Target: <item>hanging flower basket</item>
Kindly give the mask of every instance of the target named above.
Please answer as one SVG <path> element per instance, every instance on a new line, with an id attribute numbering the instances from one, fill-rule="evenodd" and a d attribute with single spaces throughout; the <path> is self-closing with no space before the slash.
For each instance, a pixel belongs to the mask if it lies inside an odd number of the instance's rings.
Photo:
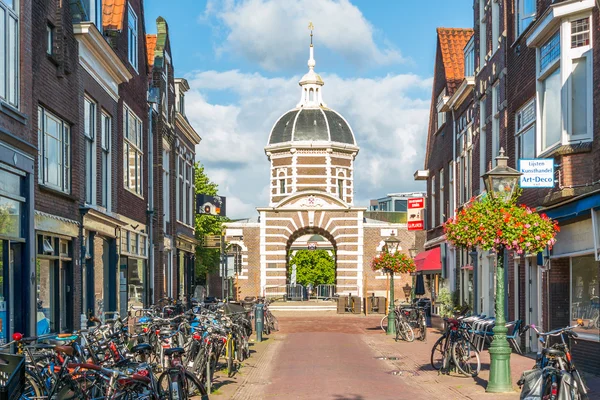
<path id="1" fill-rule="evenodd" d="M 415 271 L 415 264 L 413 259 L 406 254 L 397 252 L 393 254 L 388 254 L 387 252 L 383 252 L 379 255 L 374 257 L 371 263 L 372 271 L 377 271 L 381 270 L 385 273 L 410 273 Z"/>
<path id="2" fill-rule="evenodd" d="M 444 230 L 447 241 L 457 247 L 470 248 L 480 247 L 484 250 L 497 250 L 502 247 L 515 251 L 519 254 L 536 254 L 543 251 L 547 247 L 551 249 L 556 241 L 555 236 L 560 230 L 557 222 L 552 220 L 545 214 L 539 214 L 529 207 L 516 205 L 514 200 L 507 202 L 487 196 L 480 200 L 473 199 L 453 218 L 448 219 L 444 225 Z"/>

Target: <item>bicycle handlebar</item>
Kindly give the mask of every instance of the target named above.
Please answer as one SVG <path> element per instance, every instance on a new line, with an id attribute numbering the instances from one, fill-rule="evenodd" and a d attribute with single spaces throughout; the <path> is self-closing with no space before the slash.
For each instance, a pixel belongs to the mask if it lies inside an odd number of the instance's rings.
<path id="1" fill-rule="evenodd" d="M 562 328 L 547 332 L 542 332 L 534 325 L 536 324 L 531 324 L 530 327 L 536 332 L 538 336 L 546 337 L 547 336 L 558 336 L 565 332 L 571 331 L 576 328 L 580 326 L 579 324 Z M 574 332 L 570 332 L 576 336 L 578 335 Z"/>

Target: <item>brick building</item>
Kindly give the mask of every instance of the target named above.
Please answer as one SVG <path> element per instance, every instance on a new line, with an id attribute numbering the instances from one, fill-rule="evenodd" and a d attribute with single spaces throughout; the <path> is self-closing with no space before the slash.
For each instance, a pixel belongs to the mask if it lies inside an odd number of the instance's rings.
<path id="1" fill-rule="evenodd" d="M 182 300 L 191 292 L 191 279 L 194 275 L 196 239 L 194 235 L 195 213 L 195 195 L 194 170 L 195 148 L 202 140 L 191 126 L 185 114 L 185 92 L 190 89 L 186 79 L 175 77 L 167 22 L 161 16 L 156 21 L 157 35 L 147 35 L 148 63 L 150 67 L 150 85 L 157 89 L 158 106 L 153 113 L 154 173 L 154 219 L 156 224 L 154 228 L 155 262 L 155 288 L 154 301 L 166 297 Z"/>
<path id="2" fill-rule="evenodd" d="M 310 48 L 309 71 L 300 81 L 301 95 L 299 104 L 276 121 L 271 132 L 265 149 L 270 165 L 270 205 L 257 209 L 259 217 L 226 224 L 226 240 L 232 246 L 239 247 L 241 267 L 235 274 L 235 295 L 242 297 L 263 295 L 281 297 L 286 294 L 286 286 L 289 282 L 289 254 L 295 242 L 308 235 L 319 235 L 334 248 L 336 266 L 335 293 L 364 296 L 368 294 L 384 295 L 387 288 L 387 277 L 380 272 L 373 272 L 369 266 L 371 259 L 382 251 L 384 239 L 393 233 L 401 240 L 400 249 L 405 253 L 414 246 L 415 238 L 412 232 L 407 231 L 406 224 L 395 224 L 372 220 L 365 217 L 366 208 L 354 206 L 354 161 L 359 149 L 350 126 L 342 116 L 325 105 L 322 93 L 324 82 L 314 70 L 313 45 Z M 398 275 L 395 281 L 397 297 L 401 297 L 401 289 L 413 282 L 409 274 Z"/>
<path id="3" fill-rule="evenodd" d="M 572 350 L 582 369 L 599 372 L 600 364 L 595 356 L 600 348 L 597 320 L 600 290 L 600 143 L 600 125 L 595 117 L 599 111 L 600 70 L 598 66 L 599 38 L 592 34 L 600 21 L 597 3 L 593 0 L 555 1 L 516 0 L 516 2 L 476 0 L 474 4 L 474 36 L 465 48 L 465 55 L 470 45 L 475 49 L 473 58 L 465 59 L 465 66 L 474 61 L 474 78 L 471 105 L 447 102 L 446 110 L 457 115 L 472 110 L 472 164 L 463 181 L 456 152 L 453 183 L 441 179 L 453 193 L 440 191 L 439 167 L 449 159 L 436 143 L 428 145 L 425 168 L 416 177 L 428 176 L 429 213 L 432 219 L 440 205 L 440 197 L 450 199 L 459 207 L 471 196 L 460 197 L 462 190 L 470 190 L 474 197 L 485 191 L 480 175 L 495 166 L 495 159 L 501 147 L 507 151 L 510 166 L 518 169 L 520 159 L 551 159 L 555 167 L 555 183 L 553 188 L 526 188 L 519 201 L 557 220 L 561 227 L 555 247 L 543 254 L 520 256 L 507 252 L 505 259 L 506 293 L 508 318 L 540 326 L 547 330 L 583 322 L 584 327 L 578 329 L 581 338 Z M 459 301 L 469 304 L 477 312 L 494 315 L 496 256 L 481 251 L 471 254 L 456 249 L 456 284 L 450 288 L 459 291 Z M 437 53 L 431 121 L 437 118 L 438 66 L 445 64 Z M 531 332 L 524 340 L 526 349 L 537 350 L 537 338 Z M 430 221 L 428 239 L 442 236 L 434 222 Z M 455 132 L 465 127 L 461 120 L 454 120 Z M 472 83 L 465 72 L 466 77 L 461 86 L 466 88 Z M 461 149 L 463 145 L 458 140 L 454 148 Z"/>

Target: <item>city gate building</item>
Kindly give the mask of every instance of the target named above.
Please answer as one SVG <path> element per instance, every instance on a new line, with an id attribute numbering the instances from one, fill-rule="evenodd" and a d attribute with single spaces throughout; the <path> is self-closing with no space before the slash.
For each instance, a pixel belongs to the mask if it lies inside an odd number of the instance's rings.
<path id="1" fill-rule="evenodd" d="M 308 63 L 309 71 L 299 82 L 301 90 L 299 103 L 276 121 L 269 135 L 265 153 L 270 163 L 270 201 L 268 206 L 257 208 L 258 217 L 226 224 L 226 241 L 232 246 L 239 246 L 242 256 L 241 269 L 235 276 L 236 298 L 264 295 L 278 297 L 285 295 L 288 278 L 290 250 L 298 248 L 293 244 L 308 235 L 319 235 L 329 241 L 334 250 L 336 265 L 336 294 L 384 295 L 388 285 L 386 274 L 372 271 L 370 264 L 373 257 L 382 251 L 385 238 L 393 233 L 402 241 L 398 250 L 407 253 L 414 244 L 414 233 L 406 231 L 406 223 L 389 223 L 365 218 L 366 207 L 354 206 L 354 167 L 359 147 L 349 123 L 338 113 L 325 105 L 323 94 L 324 80 L 314 71 L 315 63 L 312 43 Z M 395 278 L 396 298 L 403 298 L 402 288 L 411 288 L 411 277 L 407 274 Z"/>

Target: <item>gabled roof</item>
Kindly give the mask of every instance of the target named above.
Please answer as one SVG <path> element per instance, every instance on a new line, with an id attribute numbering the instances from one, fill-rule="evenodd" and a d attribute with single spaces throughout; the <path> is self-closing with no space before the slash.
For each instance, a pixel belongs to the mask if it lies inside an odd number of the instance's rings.
<path id="1" fill-rule="evenodd" d="M 125 13 L 126 0 L 104 0 L 102 3 L 102 9 L 103 11 L 102 20 L 103 29 L 122 30 L 123 26 L 123 21 Z"/>
<path id="2" fill-rule="evenodd" d="M 157 39 L 157 35 L 155 34 L 147 34 L 146 37 L 146 41 L 147 55 L 149 70 L 153 65 L 154 63 L 155 51 Z"/>
<path id="3" fill-rule="evenodd" d="M 455 28 L 437 28 L 438 39 L 444 67 L 446 80 L 448 85 L 448 89 L 452 92 L 460 83 L 464 78 L 464 48 L 473 34 L 473 29 Z"/>

